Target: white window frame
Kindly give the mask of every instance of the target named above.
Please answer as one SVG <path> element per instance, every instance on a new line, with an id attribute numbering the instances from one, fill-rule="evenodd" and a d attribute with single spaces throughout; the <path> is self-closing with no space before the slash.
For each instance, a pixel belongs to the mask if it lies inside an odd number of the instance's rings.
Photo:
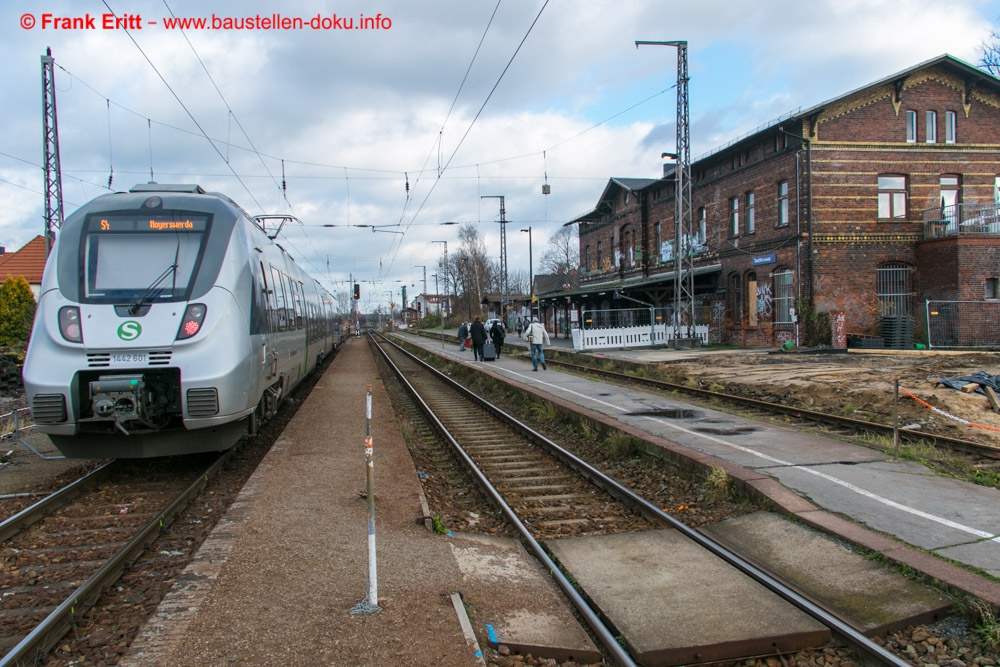
<path id="1" fill-rule="evenodd" d="M 926 143 L 937 143 L 936 126 L 937 116 L 936 111 L 930 110 L 926 112 L 926 126 L 925 131 Z"/>
<path id="2" fill-rule="evenodd" d="M 755 234 L 755 195 L 753 190 L 746 192 L 745 195 L 745 220 L 744 227 L 747 234 Z"/>
<path id="3" fill-rule="evenodd" d="M 878 176 L 878 216 L 879 220 L 900 219 L 905 219 L 907 214 L 907 176 L 899 174 L 883 174 Z M 901 179 L 902 187 L 898 186 L 894 179 Z M 892 179 L 893 183 L 888 182 Z"/>
<path id="4" fill-rule="evenodd" d="M 955 144 L 957 141 L 957 114 L 953 111 L 945 111 L 945 144 Z"/>
<path id="5" fill-rule="evenodd" d="M 776 227 L 789 226 L 789 192 L 788 181 L 781 181 L 777 184 L 778 192 L 778 203 L 777 220 Z"/>
<path id="6" fill-rule="evenodd" d="M 698 241 L 700 245 L 705 245 L 707 242 L 707 215 L 705 207 L 701 207 L 699 210 L 698 233 Z"/>
<path id="7" fill-rule="evenodd" d="M 914 110 L 906 110 L 906 143 L 916 143 L 917 137 L 917 112 Z"/>
<path id="8" fill-rule="evenodd" d="M 729 216 L 730 224 L 729 229 L 731 238 L 739 236 L 739 197 L 730 197 L 730 209 Z"/>
<path id="9" fill-rule="evenodd" d="M 772 277 L 773 283 L 773 302 L 774 324 L 789 324 L 793 322 L 791 315 L 794 304 L 794 277 L 792 269 L 781 269 L 774 272 Z"/>

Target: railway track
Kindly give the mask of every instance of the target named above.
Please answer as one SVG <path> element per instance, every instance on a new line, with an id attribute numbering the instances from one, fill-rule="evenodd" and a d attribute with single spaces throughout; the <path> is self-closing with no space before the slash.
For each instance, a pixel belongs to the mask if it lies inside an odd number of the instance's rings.
<path id="1" fill-rule="evenodd" d="M 714 406 L 723 405 L 733 406 L 746 413 L 766 417 L 779 415 L 797 423 L 817 424 L 844 435 L 866 434 L 888 438 L 898 437 L 900 441 L 915 443 L 927 443 L 944 446 L 976 456 L 1000 461 L 1000 447 L 943 435 L 898 428 L 892 425 L 857 419 L 730 394 L 623 373 L 570 362 L 560 359 L 546 360 L 549 364 L 567 371 L 594 376 L 621 384 L 639 385 L 644 388 L 683 395 Z"/>
<path id="2" fill-rule="evenodd" d="M 224 465 L 230 455 L 136 462 L 113 461 L 0 523 L 3 554 L 0 588 L 4 591 L 0 608 L 0 666 L 34 664 L 61 640 L 95 602 L 145 550 Z"/>
<path id="3" fill-rule="evenodd" d="M 554 350 L 547 352 L 547 365 L 577 374 L 596 377 L 606 381 L 684 396 L 699 404 L 719 409 L 735 409 L 743 415 L 764 419 L 780 416 L 790 425 L 818 425 L 827 433 L 847 437 L 869 438 L 873 436 L 891 440 L 897 436 L 900 442 L 941 446 L 992 461 L 1000 461 L 1000 447 L 940 434 L 907 429 L 896 426 L 792 406 L 645 377 L 637 374 L 606 369 L 596 365 L 567 361 L 568 356 Z"/>
<path id="4" fill-rule="evenodd" d="M 717 558 L 826 627 L 836 638 L 849 644 L 862 659 L 890 665 L 909 664 L 855 631 L 847 621 L 836 617 L 718 543 L 677 520 L 579 458 L 383 338 L 374 344 L 419 406 L 494 503 L 549 572 L 588 625 L 595 638 L 616 664 L 635 665 L 635 644 L 623 629 L 614 625 L 606 610 L 598 609 L 592 602 L 593 597 L 573 584 L 573 573 L 562 571 L 546 541 L 570 537 L 633 534 L 672 528 L 705 552 L 703 558 Z M 760 651 L 760 645 L 748 640 L 747 651 Z M 663 561 L 669 562 L 671 556 L 664 554 Z M 652 571 L 648 572 L 651 580 L 657 575 Z"/>

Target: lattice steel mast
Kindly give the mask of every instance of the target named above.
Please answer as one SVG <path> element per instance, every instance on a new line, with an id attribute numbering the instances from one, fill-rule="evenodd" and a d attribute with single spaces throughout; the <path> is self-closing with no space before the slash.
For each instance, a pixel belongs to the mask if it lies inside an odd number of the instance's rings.
<path id="1" fill-rule="evenodd" d="M 670 41 L 635 41 L 636 46 L 645 45 L 675 46 L 677 50 L 676 154 L 664 153 L 664 157 L 670 155 L 676 159 L 675 176 L 675 260 L 674 329 L 675 340 L 681 337 L 682 323 L 684 327 L 684 337 L 690 341 L 695 338 L 694 259 L 695 236 L 693 226 L 691 171 L 687 41 L 680 40 Z"/>
<path id="2" fill-rule="evenodd" d="M 499 317 L 509 329 L 510 324 L 507 320 L 506 306 L 509 300 L 508 279 L 507 245 L 506 240 L 505 195 L 485 195 L 480 198 L 498 198 L 500 218 L 499 222 L 501 231 L 500 236 L 500 263 L 502 287 L 502 300 Z"/>
<path id="3" fill-rule="evenodd" d="M 54 79 L 54 59 L 51 55 L 51 48 L 46 48 L 46 55 L 41 56 L 43 99 L 43 137 L 45 192 L 45 231 L 44 236 L 46 257 L 50 251 L 55 238 L 55 229 L 61 228 L 63 221 L 63 203 L 56 106 L 56 93 Z"/>

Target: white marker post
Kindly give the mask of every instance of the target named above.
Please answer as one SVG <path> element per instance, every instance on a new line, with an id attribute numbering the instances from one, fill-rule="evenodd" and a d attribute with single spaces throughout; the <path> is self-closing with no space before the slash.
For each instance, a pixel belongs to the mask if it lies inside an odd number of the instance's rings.
<path id="1" fill-rule="evenodd" d="M 373 480 L 373 443 L 371 433 L 372 399 L 372 387 L 368 384 L 366 395 L 366 424 L 365 447 L 367 513 L 368 550 L 369 558 L 368 583 L 368 594 L 365 600 L 355 606 L 352 610 L 351 614 L 367 614 L 382 610 L 377 603 L 377 570 L 375 532 L 375 494 Z"/>

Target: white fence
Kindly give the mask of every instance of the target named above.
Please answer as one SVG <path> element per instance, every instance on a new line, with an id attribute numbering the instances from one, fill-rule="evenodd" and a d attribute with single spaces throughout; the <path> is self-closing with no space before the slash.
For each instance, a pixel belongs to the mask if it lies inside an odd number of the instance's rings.
<path id="1" fill-rule="evenodd" d="M 574 351 L 586 351 L 604 349 L 626 349 L 669 345 L 675 338 L 674 327 L 661 324 L 650 327 L 627 327 L 591 329 L 576 329 L 572 330 Z M 694 337 L 700 340 L 702 345 L 707 345 L 709 337 L 709 325 L 695 325 L 693 333 Z M 681 339 L 686 340 L 687 328 L 681 328 Z"/>
<path id="2" fill-rule="evenodd" d="M 572 330 L 574 349 L 578 351 L 609 349 L 627 349 L 647 347 L 667 346 L 677 337 L 687 341 L 689 332 L 687 325 L 681 325 L 678 332 L 672 321 L 671 309 L 634 308 L 625 309 L 585 311 L 581 314 L 583 327 Z M 700 340 L 702 345 L 707 345 L 709 341 L 709 324 L 697 324 L 692 328 L 691 336 Z"/>

